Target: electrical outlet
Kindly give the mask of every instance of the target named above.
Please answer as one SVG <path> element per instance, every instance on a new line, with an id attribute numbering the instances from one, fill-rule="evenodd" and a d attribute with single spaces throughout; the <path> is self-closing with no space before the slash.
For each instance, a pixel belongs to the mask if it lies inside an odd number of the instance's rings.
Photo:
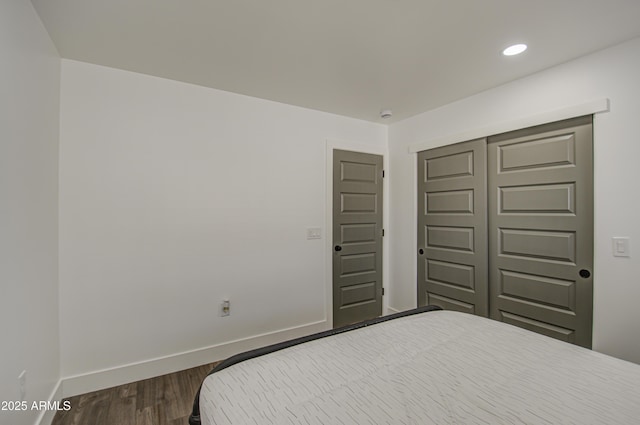
<path id="1" fill-rule="evenodd" d="M 228 300 L 223 300 L 220 304 L 220 317 L 225 317 L 230 315 L 230 301 Z"/>
<path id="2" fill-rule="evenodd" d="M 19 382 L 20 394 L 20 400 L 21 402 L 26 400 L 26 393 L 27 387 L 26 389 L 27 381 L 27 371 L 23 370 L 18 377 Z"/>

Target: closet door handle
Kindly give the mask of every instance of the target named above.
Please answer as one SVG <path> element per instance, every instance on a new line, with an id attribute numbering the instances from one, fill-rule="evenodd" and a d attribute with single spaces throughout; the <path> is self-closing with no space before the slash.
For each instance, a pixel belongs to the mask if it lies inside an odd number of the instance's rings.
<path id="1" fill-rule="evenodd" d="M 585 278 L 585 279 L 590 277 L 591 275 L 590 271 L 586 269 L 581 269 L 579 272 L 580 277 Z"/>
<path id="2" fill-rule="evenodd" d="M 338 252 L 342 250 L 342 247 L 340 245 L 336 245 L 334 248 L 335 251 Z"/>
<path id="3" fill-rule="evenodd" d="M 418 252 L 419 252 L 420 255 L 423 255 L 424 253 L 424 251 L 421 247 Z"/>

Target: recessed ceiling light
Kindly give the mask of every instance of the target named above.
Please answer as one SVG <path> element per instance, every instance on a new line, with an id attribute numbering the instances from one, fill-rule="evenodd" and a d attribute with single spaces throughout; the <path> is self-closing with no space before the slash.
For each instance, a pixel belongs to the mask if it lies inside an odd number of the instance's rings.
<path id="1" fill-rule="evenodd" d="M 508 56 L 518 55 L 519 54 L 523 52 L 527 49 L 527 45 L 525 44 L 516 44 L 511 46 L 510 46 L 503 50 L 503 55 Z"/>

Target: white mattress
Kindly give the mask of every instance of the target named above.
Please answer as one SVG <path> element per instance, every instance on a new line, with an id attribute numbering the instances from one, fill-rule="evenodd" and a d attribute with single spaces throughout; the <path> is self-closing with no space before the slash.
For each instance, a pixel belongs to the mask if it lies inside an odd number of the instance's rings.
<path id="1" fill-rule="evenodd" d="M 640 366 L 491 320 L 456 312 L 436 311 L 397 319 L 304 344 L 239 363 L 207 377 L 201 390 L 200 405 L 202 424 L 261 424 L 439 424 L 607 424 L 640 424 Z"/>

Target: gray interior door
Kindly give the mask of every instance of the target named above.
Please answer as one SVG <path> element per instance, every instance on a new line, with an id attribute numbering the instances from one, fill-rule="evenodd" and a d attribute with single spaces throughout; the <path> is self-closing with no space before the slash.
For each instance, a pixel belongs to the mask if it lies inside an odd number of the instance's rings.
<path id="1" fill-rule="evenodd" d="M 347 324 L 380 316 L 382 312 L 382 186 L 383 160 L 382 156 L 334 149 L 333 159 L 333 326 L 338 327 Z"/>
<path id="2" fill-rule="evenodd" d="M 488 315 L 487 259 L 486 174 L 486 138 L 419 152 L 418 159 L 418 305 L 438 305 L 445 309 L 462 311 L 484 316 Z"/>
<path id="3" fill-rule="evenodd" d="M 489 227 L 490 264 L 489 268 L 491 317 L 509 323 L 586 347 L 591 347 L 593 286 L 591 273 L 593 261 L 593 212 L 592 135 L 591 116 L 490 137 L 488 147 Z"/>

